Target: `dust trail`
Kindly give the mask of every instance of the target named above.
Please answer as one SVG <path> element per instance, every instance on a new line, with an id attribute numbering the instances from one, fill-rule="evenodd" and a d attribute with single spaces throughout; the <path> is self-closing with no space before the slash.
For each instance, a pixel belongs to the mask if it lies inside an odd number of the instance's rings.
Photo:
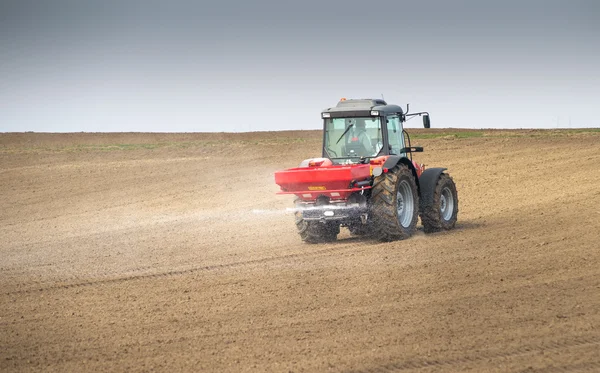
<path id="1" fill-rule="evenodd" d="M 292 208 L 287 208 L 285 209 L 252 209 L 251 212 L 255 215 L 260 215 L 273 216 L 271 215 L 279 216 L 288 215 L 292 214 L 296 210 Z"/>

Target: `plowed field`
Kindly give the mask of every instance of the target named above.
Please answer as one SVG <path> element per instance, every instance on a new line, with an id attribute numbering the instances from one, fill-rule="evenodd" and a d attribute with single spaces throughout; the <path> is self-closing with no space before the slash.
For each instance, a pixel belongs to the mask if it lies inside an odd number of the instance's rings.
<path id="1" fill-rule="evenodd" d="M 460 210 L 456 230 L 426 235 L 421 229 L 409 240 L 387 243 L 352 236 L 343 228 L 336 243 L 313 245 L 301 243 L 288 208 L 293 197 L 277 195 L 272 173 L 319 154 L 321 135 L 319 131 L 233 134 L 0 134 L 0 372 L 163 371 L 300 372 L 304 371 L 499 372 L 600 372 L 600 131 L 471 131 L 467 130 L 412 130 L 413 144 L 426 147 L 415 159 L 431 167 L 446 166 L 458 187 Z"/>

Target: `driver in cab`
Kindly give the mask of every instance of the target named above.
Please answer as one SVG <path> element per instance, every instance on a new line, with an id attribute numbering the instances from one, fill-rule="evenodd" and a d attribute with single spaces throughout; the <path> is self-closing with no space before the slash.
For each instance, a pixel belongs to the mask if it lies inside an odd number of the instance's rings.
<path id="1" fill-rule="evenodd" d="M 351 137 L 350 142 L 355 145 L 360 144 L 360 149 L 358 156 L 370 156 L 374 154 L 374 149 L 370 138 L 366 131 L 366 124 L 364 118 L 354 118 L 355 124 L 351 133 Z M 366 154 L 360 154 L 364 152 Z"/>

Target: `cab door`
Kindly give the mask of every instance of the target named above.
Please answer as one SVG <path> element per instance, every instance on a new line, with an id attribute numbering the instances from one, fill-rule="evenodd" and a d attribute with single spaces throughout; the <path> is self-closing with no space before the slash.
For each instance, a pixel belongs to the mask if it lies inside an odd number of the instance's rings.
<path id="1" fill-rule="evenodd" d="M 399 115 L 390 115 L 386 117 L 388 141 L 389 142 L 390 154 L 406 156 L 405 152 L 404 154 L 399 151 L 405 147 L 404 142 L 404 138 L 401 124 Z"/>

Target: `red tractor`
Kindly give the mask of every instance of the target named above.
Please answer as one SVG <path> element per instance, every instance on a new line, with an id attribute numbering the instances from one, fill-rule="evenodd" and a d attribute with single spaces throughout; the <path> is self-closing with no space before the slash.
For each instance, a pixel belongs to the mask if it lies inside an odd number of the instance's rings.
<path id="1" fill-rule="evenodd" d="M 411 146 L 409 134 L 403 129 L 403 123 L 411 116 L 422 116 L 424 128 L 430 128 L 430 118 L 428 112 L 410 113 L 404 113 L 400 106 L 387 104 L 383 99 L 370 99 L 350 100 L 342 99 L 337 106 L 323 110 L 321 114 L 324 122 L 322 157 L 304 160 L 298 167 L 276 172 L 275 181 L 281 188 L 280 194 L 292 194 L 296 196 L 295 209 L 296 225 L 302 240 L 308 243 L 335 241 L 342 225 L 347 227 L 353 235 L 368 234 L 382 241 L 401 240 L 409 237 L 415 232 L 419 214 L 425 233 L 451 229 L 455 226 L 458 210 L 458 198 L 455 184 L 444 168 L 426 168 L 412 160 L 412 153 L 424 151 L 422 147 Z"/>

